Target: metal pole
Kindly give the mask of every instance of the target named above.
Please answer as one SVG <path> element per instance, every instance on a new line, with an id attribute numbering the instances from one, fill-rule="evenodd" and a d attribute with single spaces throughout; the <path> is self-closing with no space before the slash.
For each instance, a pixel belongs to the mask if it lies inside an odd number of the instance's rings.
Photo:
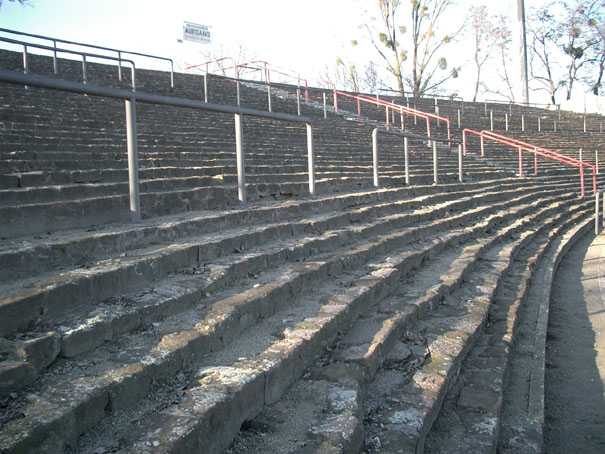
<path id="1" fill-rule="evenodd" d="M 599 149 L 595 150 L 595 160 L 596 174 L 599 174 L 599 154 L 598 150 Z"/>
<path id="2" fill-rule="evenodd" d="M 139 189 L 138 155 L 137 144 L 136 119 L 136 104 L 134 99 L 129 100 L 125 100 L 126 122 L 127 144 L 128 164 L 129 186 L 130 214 L 132 221 L 136 222 L 140 221 L 141 217 Z"/>
<path id="3" fill-rule="evenodd" d="M 83 79 L 83 83 L 86 84 L 87 84 L 87 76 L 86 59 L 86 55 L 82 55 L 82 61 Z"/>
<path id="4" fill-rule="evenodd" d="M 208 89 L 207 78 L 207 74 L 206 72 L 203 76 L 204 96 L 204 102 L 208 103 Z"/>
<path id="5" fill-rule="evenodd" d="M 57 49 L 56 51 L 57 45 L 56 40 L 53 40 L 53 68 L 55 76 L 57 73 L 58 75 L 58 68 L 57 53 Z"/>
<path id="6" fill-rule="evenodd" d="M 484 138 L 482 134 L 480 137 L 480 138 L 481 157 L 485 157 L 484 146 Z"/>
<path id="7" fill-rule="evenodd" d="M 434 184 L 438 184 L 438 168 L 437 157 L 438 159 L 437 152 L 437 141 L 433 140 L 433 176 Z"/>
<path id="8" fill-rule="evenodd" d="M 493 110 L 490 110 L 490 130 L 493 131 L 494 129 L 493 114 Z"/>
<path id="9" fill-rule="evenodd" d="M 136 72 L 134 65 L 131 69 L 132 87 L 133 91 L 136 91 L 136 75 L 135 70 Z"/>
<path id="10" fill-rule="evenodd" d="M 458 144 L 458 157 L 459 177 L 459 182 L 463 182 L 463 164 L 462 149 L 462 145 L 460 144 Z"/>
<path id="11" fill-rule="evenodd" d="M 373 154 L 373 184 L 375 188 L 379 188 L 378 165 L 378 147 L 377 134 L 378 130 L 374 129 L 372 134 Z"/>
<path id="12" fill-rule="evenodd" d="M 389 113 L 389 108 L 387 105 L 385 109 L 386 123 L 386 129 L 389 130 L 390 130 Z"/>
<path id="13" fill-rule="evenodd" d="M 524 0 L 517 0 L 517 14 L 519 26 L 519 31 L 520 35 L 519 40 L 519 53 L 521 57 L 521 63 L 520 67 L 521 71 L 521 80 L 522 98 L 524 103 L 529 104 L 528 71 L 527 49 L 526 36 L 525 13 L 524 4 Z"/>
<path id="14" fill-rule="evenodd" d="M 538 116 L 537 118 L 538 132 L 541 132 L 541 117 Z"/>
<path id="15" fill-rule="evenodd" d="M 522 150 L 519 146 L 518 152 L 519 156 L 519 177 L 523 177 L 523 172 L 522 155 Z"/>
<path id="16" fill-rule="evenodd" d="M 296 95 L 297 101 L 297 113 L 299 117 L 301 114 L 300 96 L 300 86 L 299 88 L 298 86 Z"/>
<path id="17" fill-rule="evenodd" d="M 406 185 L 410 185 L 409 161 L 409 159 L 408 138 L 404 136 L 403 140 L 404 148 L 404 155 L 405 175 L 405 179 Z"/>
<path id="18" fill-rule="evenodd" d="M 28 74 L 29 70 L 28 64 L 27 49 L 27 45 L 23 45 L 23 70 L 24 74 Z"/>
<path id="19" fill-rule="evenodd" d="M 268 71 L 266 69 L 266 80 L 267 84 L 268 104 L 268 111 L 271 112 L 272 112 L 271 93 L 270 76 Z"/>
<path id="20" fill-rule="evenodd" d="M 243 128 L 242 114 L 234 114 L 235 122 L 236 148 L 236 161 L 238 184 L 238 199 L 242 204 L 246 203 L 245 169 L 244 158 Z"/>
<path id="21" fill-rule="evenodd" d="M 324 119 L 328 118 L 327 117 L 327 110 L 326 99 L 326 95 L 327 94 L 323 93 L 323 103 Z"/>
<path id="22" fill-rule="evenodd" d="M 554 132 L 558 131 L 557 130 L 557 122 L 556 118 L 553 122 Z"/>
<path id="23" fill-rule="evenodd" d="M 239 107 L 241 107 L 240 92 L 240 85 L 239 78 L 236 82 L 236 87 L 237 105 Z"/>
<path id="24" fill-rule="evenodd" d="M 509 128 L 508 123 L 508 113 L 505 113 L 505 129 L 507 132 Z"/>
<path id="25" fill-rule="evenodd" d="M 597 191 L 595 195 L 595 235 L 597 235 L 602 232 L 601 231 L 601 217 L 599 212 L 599 208 L 601 205 L 601 191 Z"/>
<path id="26" fill-rule="evenodd" d="M 308 158 L 308 162 L 309 184 L 309 191 L 311 196 L 315 196 L 315 186 L 314 163 L 314 155 L 313 138 L 313 134 L 312 125 L 309 123 L 306 124 L 307 130 L 307 136 Z"/>
<path id="27" fill-rule="evenodd" d="M 458 108 L 457 115 L 458 125 L 458 129 L 460 129 L 461 121 L 461 116 L 460 111 Z"/>
<path id="28" fill-rule="evenodd" d="M 583 121 L 583 132 L 586 133 L 587 131 L 587 123 L 586 116 L 584 116 Z"/>
<path id="29" fill-rule="evenodd" d="M 122 75 L 121 58 L 121 53 L 122 52 L 118 51 L 118 71 L 119 81 L 122 81 Z"/>
<path id="30" fill-rule="evenodd" d="M 525 129 L 525 125 L 524 116 L 523 114 L 521 118 L 522 122 L 521 120 L 522 126 L 522 130 L 524 133 Z"/>

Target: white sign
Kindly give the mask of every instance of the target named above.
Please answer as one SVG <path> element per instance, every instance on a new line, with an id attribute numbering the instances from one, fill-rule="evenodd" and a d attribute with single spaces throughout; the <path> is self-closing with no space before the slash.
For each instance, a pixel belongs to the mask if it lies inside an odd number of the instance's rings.
<path id="1" fill-rule="evenodd" d="M 208 26 L 185 22 L 183 28 L 183 40 L 187 41 L 191 41 L 199 43 L 210 44 L 211 42 L 211 33 Z"/>

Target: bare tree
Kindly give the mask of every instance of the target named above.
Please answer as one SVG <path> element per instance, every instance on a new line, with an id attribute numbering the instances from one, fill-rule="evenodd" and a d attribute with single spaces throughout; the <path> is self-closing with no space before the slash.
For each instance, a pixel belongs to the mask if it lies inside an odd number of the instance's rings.
<path id="1" fill-rule="evenodd" d="M 473 102 L 475 102 L 480 88 L 482 86 L 481 79 L 482 68 L 491 56 L 491 52 L 496 44 L 498 37 L 498 28 L 494 26 L 490 20 L 485 6 L 471 9 L 472 18 L 472 22 L 471 26 L 475 45 L 474 50 L 473 59 L 475 64 L 476 74 Z"/>
<path id="2" fill-rule="evenodd" d="M 583 6 L 579 12 L 583 17 L 587 33 L 591 35 L 590 40 L 595 44 L 588 50 L 586 58 L 588 68 L 587 73 L 582 79 L 590 88 L 594 95 L 599 95 L 602 84 L 605 67 L 605 2 L 602 0 L 593 0 L 589 2 L 584 2 Z"/>
<path id="3" fill-rule="evenodd" d="M 447 59 L 443 56 L 438 57 L 438 53 L 460 33 L 464 27 L 465 23 L 460 24 L 458 28 L 451 34 L 437 35 L 438 25 L 445 17 L 446 11 L 455 4 L 455 0 L 411 0 L 412 18 L 412 78 L 407 80 L 413 90 L 414 96 L 419 96 L 435 89 L 451 78 L 457 78 L 461 67 L 454 68 L 444 76 L 437 77 L 437 69 L 444 71 L 448 68 Z"/>

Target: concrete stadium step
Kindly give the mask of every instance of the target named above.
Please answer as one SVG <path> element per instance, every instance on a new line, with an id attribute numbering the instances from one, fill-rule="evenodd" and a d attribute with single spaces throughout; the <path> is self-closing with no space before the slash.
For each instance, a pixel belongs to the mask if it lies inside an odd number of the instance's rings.
<path id="1" fill-rule="evenodd" d="M 126 374 L 119 378 L 113 373 L 111 374 L 117 381 L 113 379 L 108 380 L 102 378 L 105 373 L 101 372 L 110 365 L 100 366 L 102 365 L 92 367 L 99 371 L 95 374 L 98 378 L 94 379 L 90 377 L 86 380 L 83 376 L 77 380 L 74 376 L 72 382 L 75 383 L 88 382 L 87 390 L 84 394 L 89 395 L 91 390 L 93 395 L 97 397 L 91 401 L 86 397 L 82 396 L 78 396 L 78 392 L 72 391 L 69 395 L 68 401 L 61 405 L 65 409 L 58 412 L 56 417 L 52 418 L 55 422 L 51 426 L 58 424 L 66 429 L 67 433 L 63 433 L 63 436 L 58 432 L 53 431 L 54 434 L 62 440 L 68 440 L 68 444 L 73 442 L 75 437 L 81 432 L 86 430 L 88 424 L 94 424 L 91 419 L 95 419 L 99 409 L 99 404 L 102 408 L 100 413 L 102 414 L 107 403 L 110 395 L 112 396 L 110 400 L 111 402 L 110 407 L 116 411 L 126 403 L 122 400 L 126 394 L 134 392 L 139 396 L 147 391 L 149 384 L 148 379 L 150 378 L 148 372 L 144 372 L 147 366 L 137 372 L 138 366 L 132 369 L 132 366 L 128 366 L 129 362 L 132 358 L 125 358 L 123 365 L 127 369 L 120 369 L 121 366 L 115 363 L 116 359 L 111 360 L 112 368 L 118 368 L 115 370 L 122 370 Z M 209 348 L 210 350 L 223 343 L 217 339 L 213 342 L 219 342 L 218 344 L 211 342 L 207 343 L 208 337 L 204 336 L 202 332 L 197 330 L 192 327 L 193 331 L 188 331 L 184 328 L 191 316 L 185 317 L 182 313 L 178 318 L 178 325 L 171 324 L 171 319 L 160 322 L 159 326 L 164 327 L 161 331 L 167 333 L 174 332 L 173 326 L 178 326 L 181 331 L 182 335 L 176 337 L 168 336 L 164 338 L 166 342 L 163 348 L 168 348 L 165 352 L 166 356 L 162 354 L 148 365 L 153 368 L 148 371 L 157 370 L 159 374 L 154 374 L 154 379 L 158 379 L 162 376 L 166 376 L 165 373 L 170 374 L 169 370 L 176 366 L 178 369 L 178 364 L 183 364 L 182 361 L 187 363 L 189 356 L 192 352 L 191 347 L 195 350 Z M 370 250 L 365 246 L 358 246 L 355 251 L 345 255 L 352 257 L 347 260 L 339 258 L 335 262 L 327 261 L 322 261 L 323 264 L 316 263 L 314 266 L 312 262 L 305 262 L 306 265 L 296 267 L 287 275 L 291 276 L 285 280 L 286 283 L 295 279 L 291 284 L 287 284 L 287 289 L 289 285 L 299 286 L 301 284 L 296 284 L 295 276 L 304 276 L 307 272 L 311 274 L 306 278 L 306 282 L 314 282 L 317 278 L 312 276 L 324 275 L 330 268 L 332 273 L 340 274 L 340 270 L 343 266 L 347 268 L 357 262 L 356 261 L 361 259 L 362 263 L 359 265 L 366 266 L 362 264 L 373 255 L 378 254 L 383 251 L 387 244 L 392 243 L 397 244 L 402 240 L 395 240 L 399 237 L 404 238 L 408 238 L 409 234 L 402 232 L 403 236 L 399 235 L 386 235 L 384 240 L 379 241 L 375 246 L 370 246 Z M 236 297 L 235 300 L 225 306 L 218 305 L 215 310 L 219 309 L 219 313 L 225 313 L 216 320 L 218 313 L 214 316 L 208 313 L 207 320 L 213 323 L 220 323 L 216 326 L 222 326 L 227 327 L 233 323 L 229 321 L 230 317 L 223 318 L 233 310 L 241 314 L 245 313 L 240 311 L 249 306 L 243 302 L 248 302 L 257 306 L 257 303 L 252 303 L 249 296 L 242 295 L 241 297 Z M 452 218 L 447 218 L 444 220 L 436 221 L 436 224 L 445 226 L 465 222 L 464 220 L 476 217 L 477 214 L 485 211 L 494 209 L 493 204 L 490 208 L 481 208 L 467 212 Z M 46 434 L 41 437 L 46 438 L 49 434 L 49 426 L 43 423 L 39 420 L 39 416 L 35 416 L 36 411 L 35 406 L 31 406 L 27 413 L 31 410 L 33 412 L 29 415 L 33 418 L 29 431 L 31 433 Z M 66 427 L 62 425 L 72 418 L 61 412 L 66 411 L 65 406 L 73 409 L 86 407 L 87 411 L 87 420 L 77 421 L 74 427 L 70 422 Z M 246 326 L 238 326 L 242 323 L 247 324 L 253 321 L 248 316 L 236 323 L 236 332 L 228 336 L 226 331 L 222 334 L 228 338 L 235 338 L 239 335 L 238 330 L 242 329 Z M 487 223 L 491 225 L 502 219 L 502 217 L 511 216 L 511 208 L 505 208 L 499 216 L 492 217 Z M 125 355 L 130 356 L 130 351 L 137 357 L 139 350 L 133 346 L 132 348 L 120 348 L 120 351 L 123 351 Z M 63 393 L 50 385 L 49 390 L 39 394 L 47 396 L 51 396 L 56 392 Z M 102 349 L 97 349 L 92 357 L 99 359 L 101 358 L 101 350 L 107 349 L 111 350 L 109 344 Z M 267 290 L 262 290 L 262 284 L 260 290 L 256 290 L 260 287 L 252 287 L 251 291 L 256 295 L 258 291 L 261 295 L 266 295 Z M 93 391 L 91 378 L 94 382 L 100 380 L 101 388 Z M 140 336 L 135 339 L 130 338 L 130 340 L 122 339 L 124 341 L 139 343 L 143 341 Z M 522 209 L 523 213 L 531 211 L 536 207 L 532 205 L 529 205 Z M 416 234 L 423 236 L 421 232 L 425 231 L 424 228 L 411 229 L 419 233 Z M 214 330 L 207 325 L 204 325 L 204 331 L 209 333 Z M 17 429 L 9 423 L 8 433 Z M 26 441 L 22 440 L 23 446 L 34 442 L 30 439 Z M 259 308 L 262 311 L 267 309 L 267 304 L 261 304 Z M 421 255 L 416 257 L 421 260 L 423 255 L 428 252 L 416 252 Z M 46 375 L 41 378 L 43 381 L 50 378 Z M 277 299 L 283 298 L 283 290 L 277 294 L 282 296 Z M 47 442 L 51 444 L 58 440 L 53 441 L 48 438 Z M 147 352 L 147 348 L 144 348 L 141 353 Z M 45 412 L 49 411 L 51 407 L 46 407 Z M 111 352 L 107 352 L 110 358 L 112 357 Z M 64 381 L 59 379 L 59 377 L 55 377 L 55 380 Z M 63 396 L 58 400 L 62 403 L 61 398 L 67 398 Z M 177 323 L 173 317 L 172 323 Z M 153 341 L 150 346 L 155 345 L 155 341 Z M 503 205 L 510 206 L 510 202 Z M 438 237 L 440 233 L 435 233 L 436 237 Z M 402 245 L 410 241 L 407 239 Z M 368 253 L 376 248 L 375 252 Z M 271 298 L 277 295 L 272 293 Z M 230 310 L 232 304 L 236 305 Z M 357 255 L 360 258 L 354 259 Z M 285 275 L 278 272 L 278 275 Z M 436 239 L 437 243 L 442 243 Z M 333 262 L 333 266 L 328 264 Z M 18 425 L 22 428 L 22 423 Z M 281 281 L 278 277 L 277 282 Z M 81 402 L 79 399 L 85 399 Z M 46 405 L 41 403 L 42 407 Z M 14 434 L 9 436 L 13 438 Z M 227 310 L 226 314 L 223 310 Z M 199 344 L 200 340 L 203 344 Z M 53 388 L 53 392 L 49 391 Z M 36 442 L 40 442 L 39 438 Z M 386 238 L 391 238 L 389 241 Z M 193 346 L 198 345 L 198 348 Z M 136 363 L 129 363 L 134 365 Z M 465 234 L 468 235 L 467 231 Z M 353 260 L 352 262 L 348 260 Z M 223 309 L 218 308 L 223 307 Z M 125 371 L 130 370 L 130 372 Z"/>
<path id="2" fill-rule="evenodd" d="M 434 428 L 427 438 L 427 453 L 454 453 L 465 452 L 490 453 L 496 451 L 500 434 L 504 396 L 508 388 L 512 351 L 519 348 L 518 340 L 521 323 L 527 324 L 530 331 L 535 331 L 541 304 L 539 299 L 552 278 L 543 276 L 554 261 L 561 241 L 569 241 L 569 229 L 575 235 L 590 228 L 593 223 L 589 209 L 585 216 L 572 216 L 535 240 L 519 253 L 498 290 L 490 307 L 485 329 L 474 350 L 462 364 L 457 382 L 448 390 L 443 409 L 436 420 Z M 524 436 L 517 440 L 509 435 L 509 441 L 524 452 L 541 452 L 542 436 L 540 423 L 534 419 L 535 409 L 531 408 L 538 397 L 530 397 L 528 390 L 537 378 L 532 376 L 534 367 L 530 364 L 526 370 L 520 398 L 525 400 L 518 408 L 526 407 L 520 412 L 528 414 L 525 421 L 508 421 L 509 426 L 523 427 Z M 533 358 L 534 352 L 533 335 L 522 348 Z M 522 316 L 529 320 L 521 321 Z"/>
<path id="3" fill-rule="evenodd" d="M 463 355 L 470 351 L 469 342 L 475 331 L 483 327 L 471 324 L 478 316 L 473 311 L 485 309 L 485 300 L 457 316 L 456 301 L 462 293 L 465 301 L 482 300 L 478 294 L 503 285 L 489 278 L 490 286 L 478 287 L 482 262 L 498 251 L 497 261 L 513 263 L 516 249 L 522 244 L 533 244 L 537 232 L 527 235 L 511 234 L 522 241 L 497 243 L 508 236 L 503 228 L 497 236 L 468 241 L 459 247 L 465 252 L 447 248 L 434 257 L 411 277 L 400 278 L 398 291 L 371 308 L 353 324 L 349 332 L 322 356 L 284 396 L 278 403 L 265 407 L 256 419 L 244 422 L 241 434 L 224 453 L 332 452 L 351 453 L 395 452 L 410 453 L 422 452 L 423 438 L 438 410 L 437 396 L 444 394 L 448 384 L 444 377 L 459 365 Z M 563 212 L 541 222 L 538 228 L 542 233 L 561 222 L 570 226 L 588 212 L 574 211 L 569 219 Z M 476 452 L 469 446 L 457 452 Z M 504 279 L 501 269 L 497 279 Z M 366 425 L 364 443 L 364 416 Z M 423 295 L 425 288 L 431 289 Z"/>
<path id="4" fill-rule="evenodd" d="M 196 377 L 200 384 L 186 391 L 182 401 L 143 421 L 138 431 L 141 438 L 121 452 L 185 452 L 203 447 L 209 452 L 219 452 L 232 432 L 238 430 L 242 422 L 259 412 L 263 405 L 276 403 L 275 387 L 286 388 L 285 378 L 276 378 L 275 355 L 280 347 L 273 346 L 247 360 L 240 358 L 232 365 L 212 366 L 200 369 Z M 400 277 L 427 258 L 441 254 L 447 245 L 471 239 L 468 228 L 448 235 L 443 233 L 426 238 L 427 251 L 419 257 L 410 250 L 388 254 L 386 263 L 373 262 L 365 272 L 372 271 L 365 277 L 358 275 L 354 277 L 354 287 L 341 296 L 329 293 L 328 306 L 321 307 L 318 314 L 284 331 L 284 341 L 296 341 L 298 360 L 304 359 L 304 364 L 294 366 L 286 357 L 282 359 L 283 374 L 290 383 L 298 379 L 305 369 L 323 349 L 321 345 L 315 348 L 315 353 L 304 352 L 304 348 L 319 341 L 313 338 L 318 336 L 322 344 L 335 342 L 336 334 L 324 333 L 326 325 L 339 324 L 341 332 L 346 332 L 346 327 L 351 320 L 349 313 L 343 327 L 334 312 L 342 313 L 342 305 L 345 301 L 353 306 L 357 302 L 370 306 L 392 291 Z M 347 335 L 341 340 L 340 360 L 362 365 L 369 376 L 380 362 L 381 348 L 386 348 L 401 331 L 396 322 L 417 315 L 411 310 L 385 321 L 389 317 L 379 316 L 370 321 L 362 319 L 358 334 Z M 333 446 L 346 447 L 342 452 L 359 452 L 346 449 L 347 443 L 359 439 L 358 425 L 347 411 L 355 408 L 355 390 L 347 389 L 345 393 L 337 393 L 337 399 L 348 393 L 354 404 L 337 406 L 335 413 L 326 417 L 325 423 L 314 421 L 314 427 L 306 427 L 318 438 L 337 439 Z M 359 345 L 359 339 L 368 336 L 368 329 L 378 329 L 375 343 Z M 278 443 L 276 449 L 271 442 L 257 452 L 288 452 Z M 428 301 L 437 300 L 443 295 L 430 290 Z M 418 305 L 418 312 L 427 311 L 432 301 Z M 283 413 L 295 416 L 297 408 Z M 475 228 L 489 228 L 491 221 Z M 282 322 L 279 330 L 283 330 L 284 320 L 278 317 L 277 323 Z M 287 429 L 296 431 L 296 422 Z M 352 429 L 352 434 L 346 433 L 343 427 Z M 368 286 L 372 295 L 369 299 L 366 293 Z M 363 372 L 351 375 L 364 378 Z M 227 428 L 217 422 L 226 420 Z M 321 445 L 318 451 L 310 450 L 308 452 L 324 452 Z M 318 380 L 326 378 L 320 371 Z M 548 208 L 551 213 L 558 208 Z M 525 222 L 517 223 L 517 229 Z M 440 234 L 444 240 L 437 239 Z M 355 330 L 356 324 L 350 329 Z"/>

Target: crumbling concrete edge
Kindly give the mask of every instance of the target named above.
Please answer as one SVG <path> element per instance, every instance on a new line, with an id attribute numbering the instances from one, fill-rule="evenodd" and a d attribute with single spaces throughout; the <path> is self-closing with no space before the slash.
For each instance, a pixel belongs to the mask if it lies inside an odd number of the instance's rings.
<path id="1" fill-rule="evenodd" d="M 528 418 L 535 427 L 534 428 L 540 436 L 539 440 L 543 441 L 545 418 L 545 367 L 546 343 L 549 315 L 549 306 L 553 280 L 559 265 L 565 255 L 578 240 L 591 231 L 594 227 L 594 218 L 590 217 L 561 236 L 556 247 L 551 250 L 544 259 L 544 265 L 541 270 L 543 285 L 541 289 L 539 314 L 536 325 L 534 345 L 534 355 L 532 361 L 528 405 Z M 543 452 L 543 442 L 539 447 L 539 452 Z"/>

